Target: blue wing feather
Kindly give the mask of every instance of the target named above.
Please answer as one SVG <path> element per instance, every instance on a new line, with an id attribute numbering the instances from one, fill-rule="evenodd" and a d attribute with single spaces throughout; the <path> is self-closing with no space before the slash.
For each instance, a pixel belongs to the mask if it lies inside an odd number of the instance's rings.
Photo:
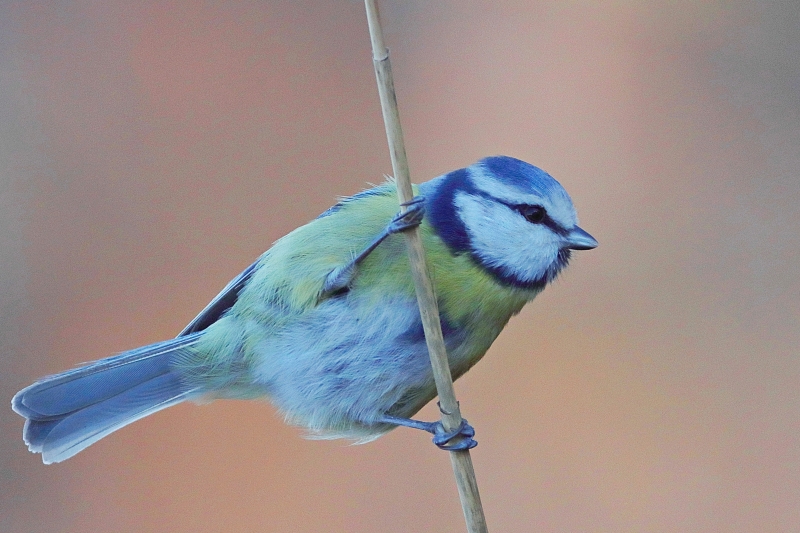
<path id="1" fill-rule="evenodd" d="M 220 318 L 234 305 L 238 298 L 239 293 L 250 279 L 257 268 L 259 261 L 257 260 L 224 287 L 218 295 L 178 334 L 178 337 L 185 336 L 192 333 L 204 330 Z"/>

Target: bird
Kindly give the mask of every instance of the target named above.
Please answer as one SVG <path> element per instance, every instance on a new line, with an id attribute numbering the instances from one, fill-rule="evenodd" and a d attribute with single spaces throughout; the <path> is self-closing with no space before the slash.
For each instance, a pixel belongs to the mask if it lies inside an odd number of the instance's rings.
<path id="1" fill-rule="evenodd" d="M 18 392 L 12 399 L 12 409 L 24 418 L 23 442 L 47 464 L 66 460 L 111 433 L 139 419 L 185 401 L 205 402 L 218 399 L 269 399 L 289 424 L 305 428 L 308 437 L 369 442 L 401 425 L 433 432 L 435 444 L 446 450 L 474 447 L 474 429 L 465 422 L 455 431 L 444 431 L 440 422 L 424 422 L 410 418 L 437 395 L 402 233 L 414 227 L 419 229 L 439 307 L 443 334 L 453 379 L 459 378 L 480 360 L 508 322 L 568 265 L 573 251 L 594 249 L 599 243 L 579 226 L 572 200 L 560 183 L 540 168 L 510 156 L 492 156 L 414 186 L 414 199 L 398 212 L 395 183 L 391 180 L 341 200 L 315 219 L 285 235 L 228 284 L 175 338 L 134 349 L 41 379 Z"/>

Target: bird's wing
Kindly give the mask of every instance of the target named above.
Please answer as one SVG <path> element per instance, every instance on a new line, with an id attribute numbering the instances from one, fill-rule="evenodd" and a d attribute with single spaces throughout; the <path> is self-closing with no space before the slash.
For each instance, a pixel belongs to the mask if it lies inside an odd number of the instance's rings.
<path id="1" fill-rule="evenodd" d="M 218 295 L 178 334 L 178 337 L 184 336 L 194 332 L 200 331 L 205 329 L 220 318 L 223 314 L 233 306 L 237 299 L 240 291 L 251 277 L 258 264 L 257 260 L 226 285 Z"/>
<path id="2" fill-rule="evenodd" d="M 394 186 L 386 184 L 345 199 L 322 215 L 278 240 L 260 259 L 258 267 L 241 292 L 232 313 L 262 322 L 280 321 L 300 313 L 304 313 L 319 305 L 327 277 L 334 269 L 345 266 L 376 238 L 391 220 L 398 210 Z M 354 278 L 355 285 L 364 282 L 377 287 L 386 275 L 384 266 L 395 256 L 406 253 L 401 239 L 392 236 L 379 245 L 358 268 Z M 390 290 L 385 286 L 380 290 Z"/>
<path id="3" fill-rule="evenodd" d="M 376 236 L 397 210 L 393 186 L 387 184 L 345 198 L 310 223 L 295 230 L 275 243 L 273 247 L 228 284 L 177 336 L 182 336 L 208 328 L 239 302 L 235 309 L 246 315 L 255 312 L 261 322 L 265 319 L 268 308 L 275 310 L 276 317 L 289 312 L 304 311 L 316 305 L 326 277 L 334 268 L 344 265 Z"/>

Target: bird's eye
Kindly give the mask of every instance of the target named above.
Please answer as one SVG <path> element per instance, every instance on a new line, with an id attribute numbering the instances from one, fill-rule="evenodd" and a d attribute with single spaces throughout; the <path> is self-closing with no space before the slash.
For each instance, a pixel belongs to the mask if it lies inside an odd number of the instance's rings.
<path id="1" fill-rule="evenodd" d="M 546 213 L 545 209 L 541 206 L 537 205 L 522 205 L 518 206 L 518 210 L 527 221 L 535 224 L 541 223 L 545 219 Z"/>

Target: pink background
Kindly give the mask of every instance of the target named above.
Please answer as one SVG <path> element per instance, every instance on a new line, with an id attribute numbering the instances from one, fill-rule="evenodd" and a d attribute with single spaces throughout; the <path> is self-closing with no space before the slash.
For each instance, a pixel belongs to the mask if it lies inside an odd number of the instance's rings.
<path id="1" fill-rule="evenodd" d="M 794 2 L 520 2 L 382 2 L 413 177 L 419 182 L 497 152 L 526 159 L 548 170 L 570 190 L 586 229 L 602 243 L 596 251 L 580 252 L 566 274 L 512 321 L 488 354 L 456 387 L 465 413 L 478 430 L 479 447 L 473 453 L 491 532 L 780 532 L 800 530 L 800 177 L 800 5 Z M 40 375 L 175 335 L 222 286 L 276 239 L 390 170 L 372 69 L 363 5 L 359 1 L 271 1 L 222 3 L 4 2 L 0 5 L 0 394 L 3 402 Z M 226 401 L 205 406 L 181 405 L 124 429 L 63 464 L 45 467 L 20 441 L 21 418 L 0 408 L 0 532 L 290 532 L 464 531 L 448 458 L 419 433 L 401 429 L 369 445 L 305 441 L 298 430 L 286 427 L 268 404 Z"/>

